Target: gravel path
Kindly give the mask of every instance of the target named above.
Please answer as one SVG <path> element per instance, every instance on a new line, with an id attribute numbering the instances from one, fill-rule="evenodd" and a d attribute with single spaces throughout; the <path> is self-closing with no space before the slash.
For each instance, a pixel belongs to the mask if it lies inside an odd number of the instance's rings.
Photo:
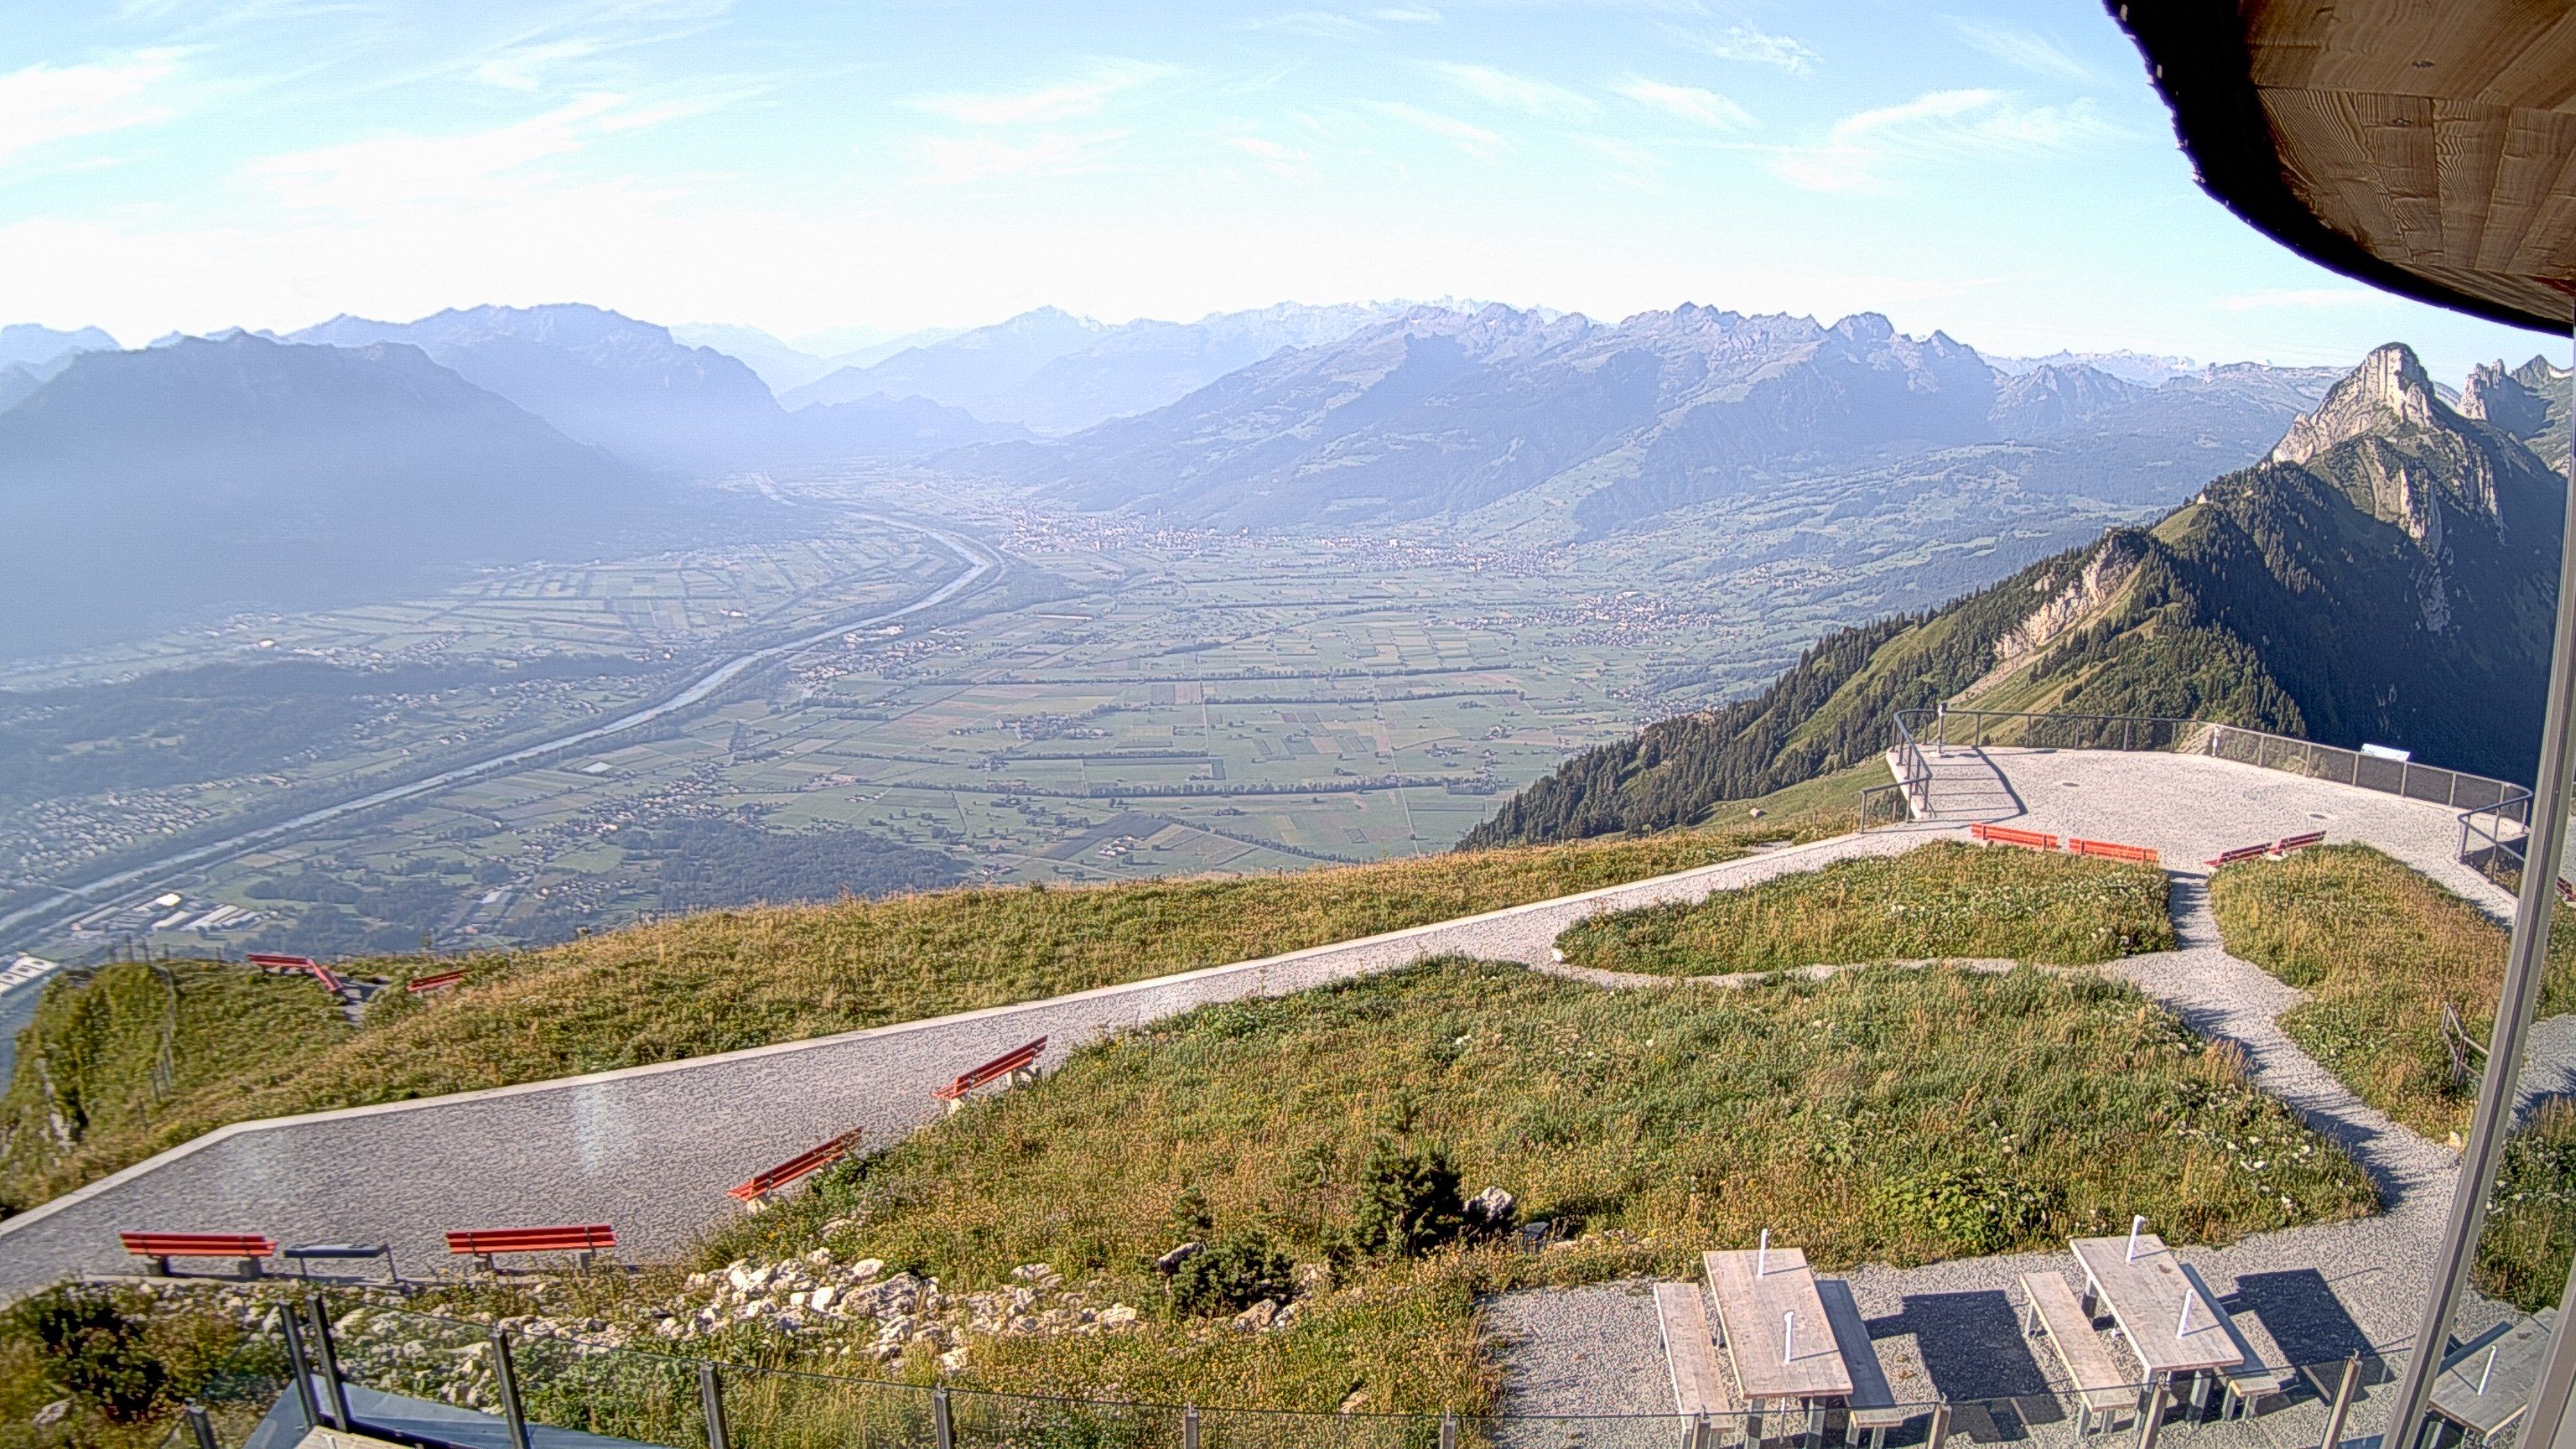
<path id="1" fill-rule="evenodd" d="M 2221 949 L 2200 862 L 2232 846 L 2323 828 L 2331 841 L 2362 840 L 2385 850 L 2504 920 L 2514 909 L 2509 895 L 2455 859 L 2456 817 L 2447 809 L 2219 760 L 2167 755 L 2000 750 L 1954 753 L 1936 765 L 1935 805 L 1976 818 L 2157 848 L 2170 870 L 2178 950 L 2131 958 L 2110 968 L 2204 1033 L 2243 1045 L 2257 1082 L 2350 1152 L 2378 1182 L 2384 1211 L 2369 1219 L 2255 1235 L 2225 1249 L 2182 1249 L 2218 1292 L 2229 1295 L 2238 1326 L 2267 1362 L 2328 1363 L 2370 1345 L 2399 1345 L 2413 1334 L 2457 1169 L 2457 1156 L 2372 1110 L 2289 1040 L 2276 1018 L 2303 994 Z M 1955 1400 L 2061 1392 L 2068 1386 L 2052 1357 L 2034 1356 L 2017 1328 L 2017 1277 L 2034 1269 L 2077 1273 L 2071 1254 L 2056 1252 L 1958 1260 L 1908 1270 L 1867 1264 L 1847 1274 L 1899 1397 L 1943 1395 Z M 1638 1283 L 1506 1294 L 1487 1305 L 1488 1323 L 1504 1358 L 1510 1411 L 1529 1414 L 1670 1413 L 1671 1400 L 1652 1300 Z M 2539 1028 L 2523 1092 L 2576 1086 L 2576 1017 L 2557 1018 Z M 2497 1311 L 2482 1303 L 2471 1310 L 2481 1325 Z M 2013 1437 L 2011 1425 L 1976 1437 Z"/>

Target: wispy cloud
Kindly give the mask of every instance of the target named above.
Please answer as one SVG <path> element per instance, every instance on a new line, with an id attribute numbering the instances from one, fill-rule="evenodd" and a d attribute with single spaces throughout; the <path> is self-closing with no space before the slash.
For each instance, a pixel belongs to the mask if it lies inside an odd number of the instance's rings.
<path id="1" fill-rule="evenodd" d="M 1013 93 L 922 97 L 913 102 L 918 108 L 970 125 L 1001 126 L 1058 121 L 1095 113 L 1119 95 L 1172 73 L 1171 67 L 1132 60 L 1113 60 L 1100 63 L 1086 77 Z"/>
<path id="2" fill-rule="evenodd" d="M 1547 119 L 1572 120 L 1588 116 L 1597 109 L 1593 100 L 1554 84 L 1475 64 L 1438 63 L 1431 67 L 1455 88 L 1478 99 Z"/>
<path id="3" fill-rule="evenodd" d="M 571 40 L 542 44 L 517 45 L 506 48 L 484 60 L 474 69 L 476 78 L 492 85 L 519 91 L 534 91 L 539 88 L 546 74 L 562 63 L 586 58 L 596 53 L 599 47 L 589 40 Z"/>
<path id="4" fill-rule="evenodd" d="M 158 122 L 176 113 L 169 99 L 168 83 L 178 74 L 183 53 L 174 49 L 137 51 L 120 59 L 62 66 L 38 63 L 0 77 L 0 160 L 52 142 Z"/>
<path id="5" fill-rule="evenodd" d="M 1772 66 L 1793 74 L 1802 74 L 1813 68 L 1819 58 L 1813 50 L 1793 37 L 1765 32 L 1750 24 L 1738 23 L 1715 35 L 1684 31 L 1685 38 L 1698 48 L 1717 58 Z"/>
<path id="6" fill-rule="evenodd" d="M 667 99 L 643 104 L 613 93 L 587 95 L 508 126 L 442 135 L 388 135 L 266 158 L 246 167 L 247 178 L 281 205 L 295 209 L 376 212 L 419 204 L 450 202 L 482 203 L 513 198 L 548 184 L 541 163 L 577 154 L 602 138 L 640 131 L 712 112 L 751 91 Z"/>
<path id="7" fill-rule="evenodd" d="M 1242 22 L 1246 29 L 1284 33 L 1331 41 L 1352 41 L 1373 37 L 1377 32 L 1375 27 L 1351 15 L 1332 11 L 1296 11 Z"/>
<path id="8" fill-rule="evenodd" d="M 1995 20 L 1953 16 L 1948 19 L 1949 28 L 1968 44 L 2015 66 L 2043 76 L 2074 81 L 2092 81 L 2092 71 L 2052 39 L 2030 30 Z"/>
<path id="9" fill-rule="evenodd" d="M 1494 159 L 1509 147 L 1500 134 L 1449 115 L 1404 103 L 1376 101 L 1367 103 L 1371 109 L 1448 141 L 1465 154 L 1484 160 Z"/>
<path id="10" fill-rule="evenodd" d="M 1263 136 L 1244 134 L 1225 138 L 1228 145 L 1258 160 L 1275 173 L 1285 176 L 1308 176 L 1314 173 L 1310 154 L 1306 151 Z"/>
<path id="11" fill-rule="evenodd" d="M 1016 141 L 992 136 L 928 137 L 917 143 L 916 152 L 921 165 L 920 179 L 933 184 L 955 184 L 994 179 L 1076 175 L 1100 169 L 1110 152 L 1129 135 L 1124 130 L 1086 134 L 1043 133 Z"/>
<path id="12" fill-rule="evenodd" d="M 2365 288 L 2353 287 L 2318 287 L 2311 288 L 2270 289 L 2234 294 L 2221 299 L 2220 306 L 2226 311 L 2238 313 L 2278 309 L 2320 309 L 2389 303 L 2389 295 Z"/>
<path id="13" fill-rule="evenodd" d="M 1389 23 L 1404 24 L 1442 24 L 1445 19 L 1441 12 L 1428 6 L 1397 6 L 1377 9 L 1371 12 L 1373 18 Z"/>
<path id="14" fill-rule="evenodd" d="M 1755 119 L 1742 106 L 1722 94 L 1702 88 L 1673 84 L 1633 76 L 1624 79 L 1613 88 L 1616 94 L 1679 119 L 1720 131 L 1736 131 L 1752 128 Z"/>
<path id="15" fill-rule="evenodd" d="M 1794 185 L 1821 192 L 1867 192 L 1889 190 L 1893 166 L 1949 163 L 1965 159 L 2065 153 L 2113 133 L 2084 100 L 2065 106 L 2021 107 L 2000 91 L 1972 88 L 1933 91 L 1896 105 L 1857 112 L 1834 123 L 1822 144 L 1784 149 L 1773 161 L 1774 172 Z"/>

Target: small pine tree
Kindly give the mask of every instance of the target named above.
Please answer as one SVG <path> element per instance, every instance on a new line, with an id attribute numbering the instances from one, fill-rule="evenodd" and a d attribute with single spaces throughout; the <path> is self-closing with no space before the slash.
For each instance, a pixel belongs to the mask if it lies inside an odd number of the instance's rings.
<path id="1" fill-rule="evenodd" d="M 1373 1145 L 1361 1172 L 1353 1231 L 1362 1250 L 1417 1257 L 1457 1237 L 1465 1226 L 1458 1173 L 1443 1151 L 1435 1147 L 1416 1154 L 1383 1140 Z"/>

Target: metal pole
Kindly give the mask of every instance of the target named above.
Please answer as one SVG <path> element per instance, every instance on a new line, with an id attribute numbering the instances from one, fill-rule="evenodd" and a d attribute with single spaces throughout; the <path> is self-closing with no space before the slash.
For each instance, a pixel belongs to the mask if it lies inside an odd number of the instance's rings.
<path id="1" fill-rule="evenodd" d="M 320 1294 L 311 1294 L 307 1300 L 316 1358 L 328 1393 L 334 1427 L 346 1432 L 354 1431 L 354 1422 L 350 1413 L 345 1386 L 337 1361 L 326 1304 Z"/>
<path id="2" fill-rule="evenodd" d="M 2347 1360 L 2317 1449 L 2339 1449 L 2342 1430 L 2358 1385 L 2362 1366 L 2361 1354 L 2355 1352 Z"/>
<path id="3" fill-rule="evenodd" d="M 279 1312 L 298 1404 L 308 1429 L 321 1427 L 323 1421 L 314 1395 L 312 1376 L 296 1314 L 288 1304 L 280 1308 Z"/>
<path id="4" fill-rule="evenodd" d="M 219 1449 L 208 1415 L 202 1405 L 192 1401 L 186 1404 L 183 1411 L 196 1449 Z"/>
<path id="5" fill-rule="evenodd" d="M 506 1421 L 509 1449 L 529 1449 L 530 1441 L 520 1397 L 507 1333 L 496 1324 L 490 1331 L 490 1346 L 496 1381 Z"/>
<path id="6" fill-rule="evenodd" d="M 954 1430 L 948 1390 L 944 1387 L 934 1389 L 932 1401 L 935 1443 L 936 1449 L 954 1449 Z"/>
<path id="7" fill-rule="evenodd" d="M 2535 807 L 2526 838 L 2519 898 L 2486 1066 L 2451 1200 L 2440 1256 L 2383 1443 L 2401 1449 L 2416 1442 L 2451 1320 L 2471 1269 L 2489 1192 L 2512 1118 L 2528 1027 L 2534 1013 L 2556 902 L 2554 884 L 2565 841 L 2571 775 L 2576 775 L 2576 739 L 2571 739 L 2571 717 L 2576 715 L 2576 459 L 2572 459 L 2568 512 L 2564 515 L 2551 665 L 2535 787 Z M 2566 1383 L 2569 1335 L 2553 1329 L 2551 1354 L 2542 1383 Z M 2552 1440 L 2533 1449 L 2552 1449 L 2565 1403 L 2564 1387 L 2555 1396 L 2559 1414 L 2530 1416 L 2532 1425 L 2552 1425 Z"/>
<path id="8" fill-rule="evenodd" d="M 1439 1433 L 1439 1449 L 1457 1449 L 1458 1437 L 1458 1420 L 1454 1411 L 1444 1411 Z"/>
<path id="9" fill-rule="evenodd" d="M 1945 1398 L 1937 1401 L 1932 1411 L 1925 1441 L 1925 1449 L 1943 1449 L 1950 1425 L 1951 1407 Z"/>
<path id="10" fill-rule="evenodd" d="M 717 1365 L 710 1361 L 700 1361 L 699 1384 L 707 1449 L 728 1449 L 729 1438 Z"/>
<path id="11" fill-rule="evenodd" d="M 1196 1405 L 1184 1405 L 1183 1430 L 1184 1449 L 1200 1449 L 1200 1427 L 1199 1412 Z"/>

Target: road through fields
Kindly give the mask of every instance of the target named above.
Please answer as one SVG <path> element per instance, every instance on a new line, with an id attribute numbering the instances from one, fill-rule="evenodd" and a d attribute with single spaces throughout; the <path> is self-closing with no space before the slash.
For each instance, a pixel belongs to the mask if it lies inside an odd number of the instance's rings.
<path id="1" fill-rule="evenodd" d="M 997 554 L 960 536 L 881 517 L 878 522 L 915 532 L 939 544 L 959 560 L 961 571 L 929 593 L 900 607 L 834 623 L 817 631 L 727 658 L 672 694 L 602 724 L 586 727 L 335 803 L 82 882 L 61 886 L 45 898 L 0 917 L 0 932 L 41 927 L 73 909 L 85 907 L 100 894 L 169 871 L 208 864 L 358 812 L 423 796 L 465 782 L 503 773 L 565 749 L 631 731 L 702 702 L 753 667 L 851 631 L 896 621 L 948 602 L 995 575 L 1003 565 Z"/>

